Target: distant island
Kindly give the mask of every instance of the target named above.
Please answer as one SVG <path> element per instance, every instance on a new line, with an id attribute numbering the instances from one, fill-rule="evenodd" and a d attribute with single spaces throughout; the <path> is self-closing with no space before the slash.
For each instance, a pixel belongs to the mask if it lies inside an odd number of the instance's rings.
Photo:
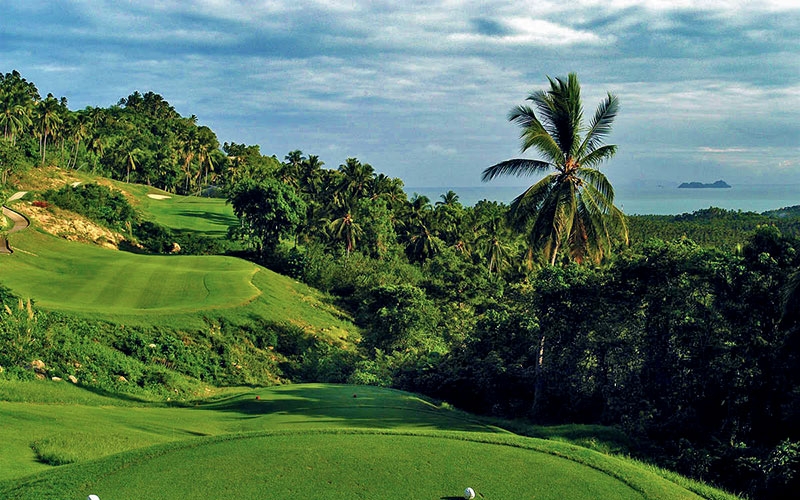
<path id="1" fill-rule="evenodd" d="M 678 188 L 731 188 L 731 186 L 722 180 L 718 180 L 717 182 L 711 183 L 691 182 L 687 183 L 685 182 L 679 185 Z"/>

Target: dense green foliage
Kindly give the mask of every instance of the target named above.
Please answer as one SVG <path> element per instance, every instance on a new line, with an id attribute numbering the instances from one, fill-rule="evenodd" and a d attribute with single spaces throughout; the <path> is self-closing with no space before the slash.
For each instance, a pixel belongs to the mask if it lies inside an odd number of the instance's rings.
<path id="1" fill-rule="evenodd" d="M 42 197 L 49 202 L 67 210 L 83 215 L 90 219 L 95 221 L 106 227 L 120 231 L 129 230 L 131 224 L 137 220 L 136 213 L 122 193 L 97 184 L 82 184 L 77 186 L 66 186 L 58 190 L 48 190 L 42 193 Z"/>

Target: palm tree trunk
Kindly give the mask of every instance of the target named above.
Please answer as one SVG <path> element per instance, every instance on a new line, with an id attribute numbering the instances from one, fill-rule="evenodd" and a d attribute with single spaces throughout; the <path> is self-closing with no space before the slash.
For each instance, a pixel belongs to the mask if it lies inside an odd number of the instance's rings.
<path id="1" fill-rule="evenodd" d="M 533 403 L 531 410 L 532 415 L 534 418 L 538 416 L 541 396 L 543 391 L 543 368 L 545 339 L 545 334 L 541 333 L 539 341 L 539 349 L 535 371 L 535 379 Z"/>

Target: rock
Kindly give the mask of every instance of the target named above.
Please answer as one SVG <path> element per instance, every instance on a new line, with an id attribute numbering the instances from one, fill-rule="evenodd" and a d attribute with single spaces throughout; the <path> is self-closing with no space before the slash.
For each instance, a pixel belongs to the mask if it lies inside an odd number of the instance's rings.
<path id="1" fill-rule="evenodd" d="M 68 378 L 68 379 L 71 383 L 76 384 L 78 383 L 78 379 L 73 375 L 69 375 Z"/>
<path id="2" fill-rule="evenodd" d="M 119 376 L 118 379 L 119 382 L 127 383 L 129 381 L 123 376 Z"/>
<path id="3" fill-rule="evenodd" d="M 173 242 L 173 246 L 171 252 L 172 253 L 178 253 L 181 251 L 181 247 L 180 246 L 177 242 Z"/>
<path id="4" fill-rule="evenodd" d="M 46 367 L 45 363 L 41 360 L 38 359 L 31 362 L 30 363 L 27 368 L 35 373 L 37 378 L 44 379 L 46 374 Z"/>
<path id="5" fill-rule="evenodd" d="M 82 367 L 81 363 L 77 362 L 74 362 L 73 365 L 76 369 L 78 369 Z"/>
<path id="6" fill-rule="evenodd" d="M 60 377 L 54 376 L 50 378 L 52 379 L 51 380 L 55 382 L 61 382 L 63 379 Z"/>

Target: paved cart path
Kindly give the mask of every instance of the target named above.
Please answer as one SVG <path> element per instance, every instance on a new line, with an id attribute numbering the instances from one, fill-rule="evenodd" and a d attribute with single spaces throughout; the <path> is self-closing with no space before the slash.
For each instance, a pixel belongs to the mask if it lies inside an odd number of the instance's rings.
<path id="1" fill-rule="evenodd" d="M 13 222 L 13 226 L 6 232 L 9 234 L 22 230 L 28 227 L 30 223 L 26 217 L 4 205 L 2 209 L 3 214 Z M 0 254 L 10 254 L 13 252 L 5 236 L 0 236 Z M 18 192 L 8 199 L 11 201 L 21 198 L 27 192 Z"/>

